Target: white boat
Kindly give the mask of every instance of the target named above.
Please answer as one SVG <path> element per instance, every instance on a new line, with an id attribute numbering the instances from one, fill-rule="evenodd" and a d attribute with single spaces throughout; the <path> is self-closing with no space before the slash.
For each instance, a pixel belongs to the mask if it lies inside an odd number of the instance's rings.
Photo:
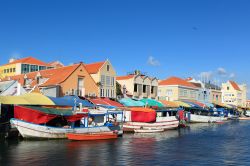
<path id="1" fill-rule="evenodd" d="M 67 138 L 66 134 L 69 133 L 89 133 L 106 132 L 113 131 L 117 130 L 120 135 L 123 133 L 123 132 L 119 126 L 110 127 L 106 126 L 90 127 L 85 127 L 87 128 L 81 127 L 77 128 L 73 128 L 53 127 L 44 125 L 40 125 L 31 123 L 24 121 L 16 119 L 11 119 L 10 121 L 12 125 L 16 127 L 20 134 L 25 138 L 38 138 L 43 139 L 41 138 L 48 139 L 54 139 Z"/>
<path id="2" fill-rule="evenodd" d="M 218 116 L 210 116 L 202 115 L 190 114 L 190 119 L 188 120 L 192 123 L 210 123 L 217 122 L 226 121 L 227 119 L 227 118 L 220 116 L 216 117 Z"/>
<path id="3" fill-rule="evenodd" d="M 153 129 L 154 128 L 150 129 L 151 128 L 147 129 L 135 129 L 134 132 L 137 133 L 153 133 L 162 132 L 165 130 L 163 129 L 155 129 L 157 128 Z"/>

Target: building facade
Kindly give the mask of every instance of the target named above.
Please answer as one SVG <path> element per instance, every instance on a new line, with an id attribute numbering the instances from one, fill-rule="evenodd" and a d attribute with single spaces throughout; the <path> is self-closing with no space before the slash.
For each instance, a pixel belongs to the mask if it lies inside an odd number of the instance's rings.
<path id="1" fill-rule="evenodd" d="M 89 64 L 85 64 L 85 66 L 88 72 L 94 80 L 97 85 L 98 85 L 98 89 L 96 94 L 89 94 L 89 96 L 105 97 L 112 98 L 116 98 L 116 72 L 109 60 L 106 60 L 106 61 Z"/>
<path id="2" fill-rule="evenodd" d="M 157 78 L 144 75 L 140 74 L 140 72 L 135 72 L 135 73 L 124 76 L 120 76 L 116 78 L 117 82 L 120 84 L 124 95 L 131 96 L 129 97 L 140 99 L 144 98 L 148 98 L 157 99 L 158 94 L 158 82 Z"/>
<path id="3" fill-rule="evenodd" d="M 247 95 L 247 88 L 246 84 L 239 85 L 235 82 L 233 81 L 229 81 L 225 83 L 222 83 L 222 103 L 223 103 L 236 106 L 237 107 L 246 107 Z"/>
<path id="4" fill-rule="evenodd" d="M 196 86 L 189 82 L 183 79 L 176 77 L 171 77 L 169 78 L 168 78 L 159 82 L 159 86 L 158 95 L 159 100 L 175 101 L 178 100 L 198 100 L 199 88 L 196 87 Z"/>
<path id="5" fill-rule="evenodd" d="M 4 65 L 0 66 L 0 78 L 2 79 L 9 76 L 13 76 L 27 73 L 37 71 L 44 70 L 51 66 L 50 65 L 35 58 L 31 57 L 25 57 L 27 58 L 17 59 L 19 60 L 11 59 L 10 58 L 9 63 Z"/>
<path id="6" fill-rule="evenodd" d="M 98 87 L 95 82 L 86 69 L 84 65 L 82 63 L 76 64 L 55 69 L 51 69 L 38 71 L 14 76 L 8 77 L 9 80 L 14 80 L 18 81 L 21 85 L 28 93 L 33 92 L 38 92 L 48 96 L 54 97 L 58 97 L 62 96 L 69 95 L 88 96 L 88 94 L 98 93 Z"/>

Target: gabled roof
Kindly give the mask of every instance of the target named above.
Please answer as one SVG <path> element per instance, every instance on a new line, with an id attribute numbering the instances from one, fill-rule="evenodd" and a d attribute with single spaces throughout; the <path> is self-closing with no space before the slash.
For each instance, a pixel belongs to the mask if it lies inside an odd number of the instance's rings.
<path id="1" fill-rule="evenodd" d="M 82 64 L 80 62 L 80 64 L 76 64 L 69 66 L 59 68 L 55 69 L 42 70 L 34 72 L 24 74 L 13 76 L 10 77 L 11 80 L 18 80 L 22 86 L 23 84 L 24 86 L 24 76 L 26 75 L 28 79 L 31 79 L 32 81 L 30 84 L 31 87 L 37 85 L 36 78 L 36 77 L 39 72 L 42 78 L 47 78 L 47 81 L 46 81 L 41 85 L 42 87 L 49 86 L 57 85 L 63 82 Z"/>
<path id="2" fill-rule="evenodd" d="M 14 61 L 4 65 L 7 65 L 19 63 L 28 64 L 33 64 L 43 66 L 48 66 L 50 65 L 37 59 L 32 57 L 27 57 L 25 58 L 14 60 Z"/>
<path id="3" fill-rule="evenodd" d="M 159 85 L 177 85 L 189 87 L 193 88 L 197 88 L 196 86 L 190 83 L 183 79 L 176 77 L 169 77 L 171 78 L 167 78 L 167 79 L 160 82 Z"/>
<path id="4" fill-rule="evenodd" d="M 241 90 L 236 82 L 232 81 L 229 81 L 229 82 L 233 87 L 235 90 L 241 91 Z"/>
<path id="5" fill-rule="evenodd" d="M 135 75 L 128 75 L 124 76 L 118 76 L 117 75 L 116 80 L 125 80 L 130 79 L 135 77 Z"/>
<path id="6" fill-rule="evenodd" d="M 49 65 L 56 68 L 63 67 L 65 66 L 59 61 L 54 61 L 47 64 Z"/>
<path id="7" fill-rule="evenodd" d="M 85 66 L 89 74 L 95 74 L 99 72 L 99 71 L 106 61 L 102 61 L 104 62 L 98 62 L 90 64 L 85 64 Z"/>

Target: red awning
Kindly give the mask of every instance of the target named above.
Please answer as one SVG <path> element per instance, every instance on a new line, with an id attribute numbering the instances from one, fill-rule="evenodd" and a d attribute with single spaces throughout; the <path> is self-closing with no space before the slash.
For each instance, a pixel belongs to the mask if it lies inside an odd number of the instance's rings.
<path id="1" fill-rule="evenodd" d="M 90 99 L 91 102 L 97 105 L 106 105 L 118 107 L 123 107 L 123 105 L 115 101 L 111 100 L 108 98 L 96 98 L 94 99 Z"/>

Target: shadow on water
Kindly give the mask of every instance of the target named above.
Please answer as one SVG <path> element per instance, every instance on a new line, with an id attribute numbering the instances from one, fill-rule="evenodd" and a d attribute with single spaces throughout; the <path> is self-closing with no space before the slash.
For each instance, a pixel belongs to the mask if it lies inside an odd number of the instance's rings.
<path id="1" fill-rule="evenodd" d="M 80 141 L 58 140 L 40 141 L 18 140 L 1 141 L 0 146 L 1 150 L 0 161 L 0 165 L 74 165 L 78 165 L 82 164 L 87 165 L 161 165 L 165 164 L 176 165 L 233 165 L 247 165 L 250 161 L 248 155 L 248 141 L 250 137 L 249 128 L 250 130 L 250 122 L 228 122 L 224 124 L 193 124 L 187 128 L 176 130 L 172 130 L 155 134 L 124 134 L 123 137 L 116 140 L 88 141 Z"/>

